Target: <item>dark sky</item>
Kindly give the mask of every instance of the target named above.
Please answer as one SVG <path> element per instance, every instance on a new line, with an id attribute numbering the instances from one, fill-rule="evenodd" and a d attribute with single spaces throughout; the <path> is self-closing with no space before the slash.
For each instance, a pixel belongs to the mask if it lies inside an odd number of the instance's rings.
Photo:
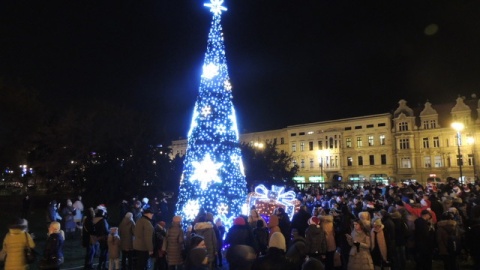
<path id="1" fill-rule="evenodd" d="M 224 5 L 229 9 L 222 16 L 227 58 L 241 133 L 287 127 L 289 125 L 388 112 L 396 108 L 398 100 L 404 97 L 412 107 L 429 99 L 432 103 L 453 101 L 459 95 L 480 94 L 480 1 L 476 0 L 347 0 L 225 0 Z M 151 113 L 168 138 L 186 136 L 198 88 L 211 18 L 211 14 L 201 0 L 109 0 L 13 1 L 7 0 L 0 3 L 0 77 L 18 78 L 39 91 L 41 99 L 54 106 L 105 99 Z"/>

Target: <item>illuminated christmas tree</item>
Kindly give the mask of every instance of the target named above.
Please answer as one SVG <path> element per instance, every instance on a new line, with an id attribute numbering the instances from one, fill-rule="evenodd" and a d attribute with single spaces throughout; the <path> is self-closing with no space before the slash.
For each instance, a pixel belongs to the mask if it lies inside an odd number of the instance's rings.
<path id="1" fill-rule="evenodd" d="M 180 183 L 179 198 L 177 205 L 177 214 L 182 216 L 186 222 L 192 221 L 198 213 L 201 208 L 207 212 L 211 212 L 228 224 L 232 219 L 242 213 L 242 209 L 246 202 L 246 184 L 239 144 L 239 138 L 234 107 L 232 101 L 232 88 L 229 78 L 221 23 L 221 13 L 227 9 L 222 6 L 223 0 L 211 0 L 211 2 L 204 5 L 210 8 L 213 15 L 204 62 L 199 91 L 194 110 L 190 129 L 188 135 L 188 142 L 182 178 Z"/>

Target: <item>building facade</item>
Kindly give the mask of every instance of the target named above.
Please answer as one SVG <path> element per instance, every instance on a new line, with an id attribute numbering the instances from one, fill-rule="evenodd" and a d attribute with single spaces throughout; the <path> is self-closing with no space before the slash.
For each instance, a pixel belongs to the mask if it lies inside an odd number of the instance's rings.
<path id="1" fill-rule="evenodd" d="M 340 183 L 351 183 L 367 181 L 388 183 L 409 180 L 414 180 L 424 183 L 431 179 L 444 180 L 448 177 L 459 178 L 465 182 L 476 180 L 477 167 L 475 162 L 478 154 L 477 131 L 480 125 L 480 104 L 477 98 L 468 99 L 458 97 L 456 103 L 433 105 L 429 102 L 418 108 L 410 108 L 405 100 L 400 100 L 397 108 L 393 113 L 387 113 L 296 125 L 288 126 L 282 129 L 240 134 L 240 141 L 261 149 L 268 142 L 275 143 L 278 150 L 290 153 L 294 159 L 294 165 L 299 167 L 298 175 L 293 179 L 299 183 L 333 184 Z M 172 155 L 185 155 L 187 139 L 173 141 L 171 147 Z M 464 130 L 458 131 L 451 127 L 452 122 L 463 123 Z"/>

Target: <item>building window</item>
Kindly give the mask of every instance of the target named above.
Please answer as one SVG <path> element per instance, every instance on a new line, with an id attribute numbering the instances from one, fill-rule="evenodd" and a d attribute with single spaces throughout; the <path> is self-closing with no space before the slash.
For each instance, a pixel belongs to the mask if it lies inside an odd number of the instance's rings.
<path id="1" fill-rule="evenodd" d="M 386 165 L 387 163 L 387 158 L 386 154 L 381 154 L 381 163 L 382 165 Z"/>
<path id="2" fill-rule="evenodd" d="M 309 151 L 313 151 L 313 150 L 314 145 L 313 147 L 313 141 L 310 141 L 309 144 Z"/>
<path id="3" fill-rule="evenodd" d="M 321 150 L 323 149 L 323 142 L 322 141 L 318 141 L 318 149 Z"/>
<path id="4" fill-rule="evenodd" d="M 431 165 L 431 157 L 429 156 L 425 156 L 424 159 L 424 166 L 425 168 L 429 168 L 433 167 Z"/>
<path id="5" fill-rule="evenodd" d="M 368 144 L 369 146 L 373 146 L 374 144 L 374 136 L 373 135 L 369 135 L 368 138 Z"/>
<path id="6" fill-rule="evenodd" d="M 353 166 L 353 158 L 351 157 L 347 157 L 347 166 Z"/>
<path id="7" fill-rule="evenodd" d="M 305 151 L 305 142 L 301 142 L 300 145 L 300 150 L 301 152 Z"/>
<path id="8" fill-rule="evenodd" d="M 312 158 L 310 158 L 310 168 L 314 168 L 314 159 Z"/>
<path id="9" fill-rule="evenodd" d="M 285 143 L 284 140 L 283 136 L 280 140 L 280 144 L 284 145 L 283 144 Z"/>
<path id="10" fill-rule="evenodd" d="M 376 126 L 381 127 L 386 126 L 386 124 L 384 123 L 378 123 L 378 125 Z"/>
<path id="11" fill-rule="evenodd" d="M 442 157 L 440 156 L 435 156 L 434 159 L 434 166 L 438 168 L 441 167 L 443 167 Z"/>
<path id="12" fill-rule="evenodd" d="M 334 142 L 332 137 L 329 139 L 330 149 L 333 149 L 334 147 Z"/>
<path id="13" fill-rule="evenodd" d="M 399 123 L 398 124 L 398 130 L 401 131 L 408 131 L 408 123 L 406 122 L 401 122 Z"/>
<path id="14" fill-rule="evenodd" d="M 380 144 L 381 145 L 385 145 L 386 143 L 386 136 L 385 135 L 381 135 L 379 136 Z"/>
<path id="15" fill-rule="evenodd" d="M 468 164 L 469 166 L 473 166 L 473 164 L 474 160 L 473 160 L 474 158 L 473 154 L 468 154 Z"/>
<path id="16" fill-rule="evenodd" d="M 276 145 L 277 143 L 277 138 L 274 138 L 273 140 L 273 144 Z"/>
<path id="17" fill-rule="evenodd" d="M 374 155 L 369 155 L 369 161 L 370 165 L 375 165 L 375 159 Z"/>
<path id="18" fill-rule="evenodd" d="M 430 120 L 430 128 L 434 129 L 435 127 L 436 129 L 436 120 Z"/>
<path id="19" fill-rule="evenodd" d="M 297 136 L 296 135 L 296 133 L 291 133 L 291 137 Z"/>
<path id="20" fill-rule="evenodd" d="M 427 138 L 423 138 L 423 148 L 429 148 L 429 139 Z"/>
<path id="21" fill-rule="evenodd" d="M 357 147 L 360 148 L 364 145 L 363 144 L 362 137 L 357 137 Z"/>
<path id="22" fill-rule="evenodd" d="M 295 160 L 294 158 L 292 164 L 293 162 L 293 166 L 296 166 L 297 164 L 296 158 Z"/>
<path id="23" fill-rule="evenodd" d="M 402 149 L 407 149 L 411 148 L 409 146 L 409 139 L 400 139 L 399 142 L 399 148 Z"/>
<path id="24" fill-rule="evenodd" d="M 345 130 L 351 130 L 353 128 L 349 127 L 345 127 Z"/>
<path id="25" fill-rule="evenodd" d="M 411 168 L 411 162 L 410 157 L 405 157 L 401 158 L 401 168 Z"/>
<path id="26" fill-rule="evenodd" d="M 301 132 L 300 131 L 299 136 L 301 136 L 305 135 L 305 132 Z"/>
<path id="27" fill-rule="evenodd" d="M 362 129 L 362 126 L 355 126 L 355 129 Z"/>
<path id="28" fill-rule="evenodd" d="M 292 143 L 292 152 L 296 152 L 296 143 Z"/>
<path id="29" fill-rule="evenodd" d="M 301 159 L 301 168 L 305 168 L 305 160 L 303 159 Z"/>
<path id="30" fill-rule="evenodd" d="M 423 128 L 425 129 L 429 129 L 429 121 L 428 120 L 424 120 L 423 123 Z"/>
<path id="31" fill-rule="evenodd" d="M 358 164 L 359 166 L 363 166 L 363 157 L 362 156 L 358 156 Z"/>
<path id="32" fill-rule="evenodd" d="M 440 142 L 439 137 L 433 137 L 433 147 L 437 148 L 440 147 Z"/>
<path id="33" fill-rule="evenodd" d="M 346 146 L 347 148 L 351 148 L 352 146 L 352 142 L 351 138 L 346 138 Z"/>
<path id="34" fill-rule="evenodd" d="M 366 125 L 366 128 L 374 128 L 374 125 L 373 124 L 370 124 Z"/>

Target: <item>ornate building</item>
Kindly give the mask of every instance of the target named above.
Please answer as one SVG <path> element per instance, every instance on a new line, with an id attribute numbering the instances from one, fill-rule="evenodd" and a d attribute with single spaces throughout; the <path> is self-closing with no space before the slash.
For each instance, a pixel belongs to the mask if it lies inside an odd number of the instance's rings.
<path id="1" fill-rule="evenodd" d="M 400 100 L 394 114 L 388 113 L 289 126 L 283 129 L 241 134 L 240 141 L 261 148 L 267 142 L 274 142 L 279 150 L 291 153 L 294 158 L 295 164 L 299 166 L 299 171 L 294 180 L 300 183 L 336 183 L 356 181 L 396 182 L 411 179 L 424 183 L 431 179 L 444 180 L 448 177 L 461 178 L 465 181 L 473 181 L 477 172 L 476 163 L 479 150 L 476 143 L 479 139 L 477 132 L 480 126 L 480 101 L 473 95 L 471 100 L 460 96 L 455 103 L 434 105 L 427 101 L 423 106 L 412 108 L 407 105 L 407 101 Z M 186 140 L 177 140 L 172 142 L 172 155 L 185 155 Z M 451 127 L 452 122 L 463 123 L 464 129 L 459 132 Z"/>

